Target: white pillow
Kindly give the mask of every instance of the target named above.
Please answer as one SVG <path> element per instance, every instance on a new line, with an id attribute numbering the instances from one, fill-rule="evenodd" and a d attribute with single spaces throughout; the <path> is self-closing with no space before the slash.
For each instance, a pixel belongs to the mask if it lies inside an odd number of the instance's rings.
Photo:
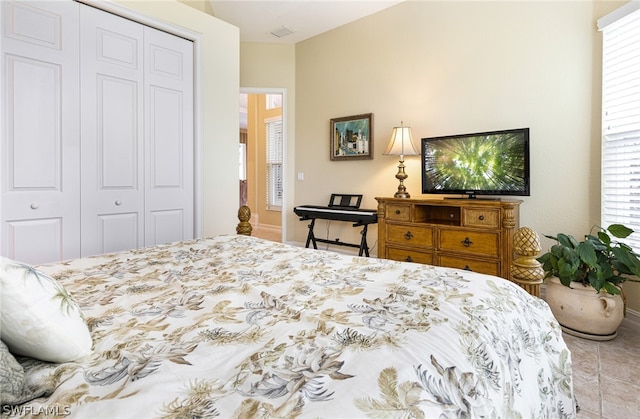
<path id="1" fill-rule="evenodd" d="M 66 362 L 79 359 L 91 353 L 92 339 L 79 307 L 59 282 L 30 266 L 0 256 L 0 336 L 12 353 L 52 362 Z"/>

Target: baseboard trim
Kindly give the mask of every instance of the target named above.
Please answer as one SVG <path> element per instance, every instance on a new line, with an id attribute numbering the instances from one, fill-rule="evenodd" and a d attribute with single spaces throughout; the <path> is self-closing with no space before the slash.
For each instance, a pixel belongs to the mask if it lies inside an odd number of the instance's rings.
<path id="1" fill-rule="evenodd" d="M 266 230 L 270 230 L 275 232 L 277 231 L 281 231 L 281 227 L 279 226 L 272 225 L 268 224 L 262 224 L 256 223 L 256 224 L 252 226 L 256 229 Z"/>
<path id="2" fill-rule="evenodd" d="M 622 324 L 635 330 L 636 330 L 640 331 L 640 312 L 638 312 L 634 310 L 627 309 L 626 315 L 624 319 Z"/>

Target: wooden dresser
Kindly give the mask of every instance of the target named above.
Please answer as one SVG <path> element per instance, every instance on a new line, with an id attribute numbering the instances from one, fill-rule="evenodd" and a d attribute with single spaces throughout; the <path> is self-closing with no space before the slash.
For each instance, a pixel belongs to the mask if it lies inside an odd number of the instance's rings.
<path id="1" fill-rule="evenodd" d="M 402 261 L 409 261 L 471 270 L 510 279 L 510 267 L 513 260 L 513 234 L 519 227 L 519 207 L 522 201 L 518 200 L 466 199 L 407 199 L 378 197 L 378 257 Z"/>

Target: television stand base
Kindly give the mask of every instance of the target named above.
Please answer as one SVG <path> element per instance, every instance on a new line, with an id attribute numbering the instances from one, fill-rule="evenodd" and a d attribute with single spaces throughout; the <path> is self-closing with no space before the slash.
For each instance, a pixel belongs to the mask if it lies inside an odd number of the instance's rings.
<path id="1" fill-rule="evenodd" d="M 466 197 L 446 197 L 443 199 L 448 200 L 477 200 L 496 201 L 500 201 L 503 199 L 499 197 L 486 197 L 484 196 L 480 197 L 476 195 L 470 195 Z"/>

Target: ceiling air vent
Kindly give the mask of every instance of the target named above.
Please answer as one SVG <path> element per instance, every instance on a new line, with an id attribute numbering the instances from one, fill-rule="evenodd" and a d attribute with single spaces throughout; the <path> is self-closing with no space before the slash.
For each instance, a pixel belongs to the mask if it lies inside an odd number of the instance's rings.
<path id="1" fill-rule="evenodd" d="M 271 31 L 270 33 L 275 36 L 279 38 L 280 38 L 284 37 L 293 33 L 293 31 L 283 25 L 279 28 Z"/>

